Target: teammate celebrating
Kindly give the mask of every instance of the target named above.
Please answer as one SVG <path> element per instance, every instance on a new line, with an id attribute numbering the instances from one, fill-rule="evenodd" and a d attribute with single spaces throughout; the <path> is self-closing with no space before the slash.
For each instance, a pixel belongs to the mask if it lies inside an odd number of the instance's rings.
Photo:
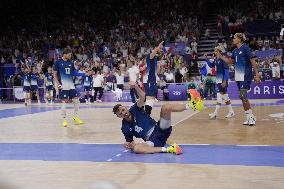
<path id="1" fill-rule="evenodd" d="M 233 40 L 233 44 L 237 47 L 232 51 L 232 56 L 228 58 L 224 56 L 219 52 L 216 53 L 217 58 L 221 59 L 224 61 L 228 64 L 235 64 L 235 79 L 237 83 L 240 93 L 240 99 L 242 100 L 244 111 L 245 109 L 245 120 L 244 125 L 254 126 L 256 123 L 256 119 L 252 112 L 251 106 L 249 101 L 247 97 L 247 92 L 250 88 L 251 83 L 253 78 L 253 74 L 252 67 L 255 73 L 255 81 L 258 85 L 260 82 L 260 74 L 259 76 L 257 65 L 249 47 L 244 43 L 246 39 L 245 35 L 242 33 L 235 33 Z"/>
<path id="2" fill-rule="evenodd" d="M 90 94 L 92 90 L 92 84 L 93 86 L 92 82 L 93 78 L 92 77 L 92 70 L 88 70 L 90 71 L 87 71 L 87 73 L 83 78 L 83 83 L 85 95 L 85 99 L 86 105 L 92 104 L 91 103 L 91 101 Z"/>
<path id="3" fill-rule="evenodd" d="M 25 101 L 24 103 L 26 107 L 29 103 L 30 105 L 30 101 L 31 95 L 30 96 L 31 86 L 31 75 L 30 70 L 27 66 L 27 69 L 26 67 L 24 71 L 23 82 L 23 88 Z"/>
<path id="4" fill-rule="evenodd" d="M 62 100 L 62 106 L 63 126 L 66 127 L 68 126 L 68 123 L 66 119 L 67 114 L 66 111 L 66 103 L 67 101 L 72 99 L 74 106 L 74 115 L 72 118 L 75 124 L 83 124 L 83 122 L 78 116 L 79 107 L 80 103 L 76 93 L 73 76 L 74 77 L 76 75 L 75 70 L 74 64 L 71 60 L 72 53 L 71 49 L 67 48 L 64 48 L 62 58 L 56 61 L 53 68 L 54 70 L 54 80 L 58 87 L 60 91 L 59 95 Z"/>
<path id="5" fill-rule="evenodd" d="M 150 116 L 151 112 L 151 111 L 155 101 L 157 93 L 157 81 L 158 77 L 157 74 L 160 70 L 160 64 L 159 64 L 157 55 L 163 52 L 163 45 L 164 41 L 162 41 L 158 46 L 154 48 L 152 52 L 146 57 L 146 63 L 141 69 L 140 67 L 140 71 L 146 70 L 146 74 L 144 76 L 143 80 L 143 84 L 145 91 L 146 97 L 145 110 Z"/>
<path id="6" fill-rule="evenodd" d="M 39 77 L 40 77 L 36 68 L 37 67 L 32 67 L 31 80 L 31 97 L 34 92 L 37 98 L 38 104 L 42 103 L 40 101 L 39 93 L 38 82 Z"/>
<path id="7" fill-rule="evenodd" d="M 54 85 L 53 80 L 54 78 L 52 72 L 52 67 L 48 67 L 48 71 L 45 75 L 45 79 L 46 93 L 46 102 L 48 105 L 48 101 L 51 105 L 53 103 L 53 99 Z"/>
<path id="8" fill-rule="evenodd" d="M 209 114 L 210 119 L 216 119 L 216 118 L 218 115 L 218 110 L 219 110 L 223 100 L 224 100 L 229 109 L 229 113 L 227 114 L 226 118 L 230 118 L 234 116 L 235 114 L 232 108 L 231 103 L 229 97 L 227 93 L 228 82 L 229 74 L 229 68 L 227 64 L 221 59 L 217 59 L 219 58 L 215 59 L 216 67 L 216 73 L 217 93 L 217 102 L 215 110 L 213 113 Z M 222 52 L 222 48 L 218 46 L 218 47 L 215 48 L 215 53 L 214 51 L 215 55 L 217 52 L 220 53 Z"/>

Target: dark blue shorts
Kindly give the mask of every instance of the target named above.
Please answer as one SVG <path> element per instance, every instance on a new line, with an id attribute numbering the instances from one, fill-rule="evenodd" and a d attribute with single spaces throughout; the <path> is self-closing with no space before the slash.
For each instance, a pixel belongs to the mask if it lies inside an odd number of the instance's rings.
<path id="1" fill-rule="evenodd" d="M 30 92 L 31 88 L 30 86 L 24 86 L 23 89 L 24 92 Z"/>
<path id="2" fill-rule="evenodd" d="M 237 81 L 237 85 L 239 90 L 244 89 L 250 90 L 250 86 L 252 81 Z"/>
<path id="3" fill-rule="evenodd" d="M 46 91 L 50 91 L 54 90 L 53 86 L 51 84 L 50 86 L 46 86 Z"/>
<path id="4" fill-rule="evenodd" d="M 84 90 L 85 92 L 88 91 L 92 91 L 92 87 L 86 86 L 84 86 Z"/>
<path id="5" fill-rule="evenodd" d="M 31 85 L 31 92 L 38 92 L 38 90 L 39 90 L 37 85 Z"/>
<path id="6" fill-rule="evenodd" d="M 220 83 L 218 83 L 217 86 L 217 93 L 222 93 L 226 94 L 227 92 L 228 84 L 227 82 L 227 86 L 225 88 L 221 86 L 223 85 Z"/>
<path id="7" fill-rule="evenodd" d="M 154 143 L 154 147 L 164 147 L 172 131 L 172 127 L 167 128 L 169 129 L 162 130 L 159 125 L 160 123 L 159 121 L 157 125 L 156 125 L 154 130 L 149 139 L 149 141 L 153 142 Z"/>
<path id="8" fill-rule="evenodd" d="M 146 96 L 151 96 L 155 97 L 157 94 L 157 83 L 151 82 L 149 83 L 144 83 L 145 92 Z"/>
<path id="9" fill-rule="evenodd" d="M 76 97 L 77 97 L 77 91 L 75 89 L 71 89 L 69 90 L 61 90 L 60 93 L 60 99 L 72 99 Z"/>

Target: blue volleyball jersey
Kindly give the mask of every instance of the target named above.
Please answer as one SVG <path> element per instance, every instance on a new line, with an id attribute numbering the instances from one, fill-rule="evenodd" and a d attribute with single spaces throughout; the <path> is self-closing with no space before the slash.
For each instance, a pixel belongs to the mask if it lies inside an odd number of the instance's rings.
<path id="1" fill-rule="evenodd" d="M 26 73 L 23 78 L 23 86 L 31 86 L 31 74 L 30 73 Z"/>
<path id="2" fill-rule="evenodd" d="M 88 75 L 84 76 L 83 77 L 83 83 L 84 87 L 92 87 L 92 80 L 93 80 L 92 76 L 86 76 Z"/>
<path id="3" fill-rule="evenodd" d="M 57 71 L 59 82 L 61 83 L 62 89 L 62 90 L 66 90 L 75 89 L 74 81 L 75 71 L 74 63 L 70 61 L 65 61 L 62 59 L 58 59 L 54 64 L 53 70 Z"/>
<path id="4" fill-rule="evenodd" d="M 237 48 L 233 50 L 232 55 L 232 59 L 234 59 L 235 63 L 235 81 L 250 81 L 253 79 L 252 66 L 250 60 L 253 56 L 250 48 L 245 44 L 244 44 L 239 48 Z"/>
<path id="5" fill-rule="evenodd" d="M 129 110 L 133 118 L 133 121 L 131 122 L 127 122 L 124 118 L 122 121 L 122 129 L 121 127 L 122 132 L 124 135 L 127 142 L 132 142 L 134 136 L 137 138 L 141 138 L 145 140 L 149 131 L 158 123 L 148 115 L 143 108 L 139 108 L 136 103 L 135 103 Z"/>
<path id="6" fill-rule="evenodd" d="M 53 74 L 51 73 L 47 73 L 45 74 L 46 82 L 46 86 L 53 86 L 54 82 L 53 84 Z"/>
<path id="7" fill-rule="evenodd" d="M 145 81 L 146 83 L 150 83 L 151 82 L 156 83 L 157 77 L 158 60 L 158 57 L 155 56 L 153 59 L 150 59 L 150 55 L 148 55 L 146 59 L 146 73 L 144 77 L 145 77 Z"/>
<path id="8" fill-rule="evenodd" d="M 38 73 L 31 73 L 31 85 L 36 85 L 37 86 L 38 85 L 38 81 L 39 75 Z"/>
<path id="9" fill-rule="evenodd" d="M 217 83 L 221 83 L 225 80 L 228 81 L 229 75 L 229 68 L 227 64 L 221 59 L 217 59 L 215 60 L 216 68 L 216 83 L 219 84 Z"/>

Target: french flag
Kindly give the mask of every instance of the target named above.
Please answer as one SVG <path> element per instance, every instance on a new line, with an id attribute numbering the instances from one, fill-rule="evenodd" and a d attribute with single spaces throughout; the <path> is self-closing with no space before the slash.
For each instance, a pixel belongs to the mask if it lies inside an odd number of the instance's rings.
<path id="1" fill-rule="evenodd" d="M 173 48 L 171 47 L 163 47 L 163 49 L 162 49 L 164 54 L 170 54 L 173 50 Z"/>

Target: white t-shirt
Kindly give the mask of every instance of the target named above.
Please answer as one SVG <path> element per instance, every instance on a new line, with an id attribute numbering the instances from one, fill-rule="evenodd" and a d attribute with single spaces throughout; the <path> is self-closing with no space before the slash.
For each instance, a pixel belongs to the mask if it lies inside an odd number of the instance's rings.
<path id="1" fill-rule="evenodd" d="M 120 74 L 115 73 L 116 80 L 118 85 L 123 85 L 124 83 L 124 74 L 118 75 Z"/>
<path id="2" fill-rule="evenodd" d="M 168 73 L 167 72 L 163 74 L 165 75 L 165 80 L 168 81 L 174 80 L 174 76 L 172 72 Z"/>
<path id="3" fill-rule="evenodd" d="M 96 62 L 100 62 L 100 58 L 98 56 L 97 57 L 95 53 L 93 56 L 93 61 Z"/>
<path id="4" fill-rule="evenodd" d="M 139 70 L 137 66 L 134 66 L 128 69 L 129 77 L 129 81 L 131 81 L 136 82 L 137 80 L 137 74 L 139 74 Z"/>
<path id="5" fill-rule="evenodd" d="M 275 76 L 280 77 L 280 67 L 278 63 L 276 62 L 274 62 L 270 64 L 272 71 L 272 77 L 276 78 L 274 77 L 277 77 Z M 277 66 L 274 66 L 274 64 L 277 64 Z"/>
<path id="6" fill-rule="evenodd" d="M 187 72 L 188 70 L 186 67 L 182 67 L 180 70 L 180 72 L 184 77 Z"/>
<path id="7" fill-rule="evenodd" d="M 81 61 L 83 60 L 83 55 L 78 53 L 79 54 L 76 54 L 77 59 Z"/>
<path id="8" fill-rule="evenodd" d="M 284 34 L 284 28 L 282 28 L 280 34 L 280 36 L 283 36 Z"/>
<path id="9" fill-rule="evenodd" d="M 128 56 L 128 49 L 122 49 L 122 54 L 124 58 Z"/>
<path id="10" fill-rule="evenodd" d="M 102 87 L 102 82 L 103 84 L 104 79 L 102 75 L 97 75 L 93 76 L 93 87 Z"/>

